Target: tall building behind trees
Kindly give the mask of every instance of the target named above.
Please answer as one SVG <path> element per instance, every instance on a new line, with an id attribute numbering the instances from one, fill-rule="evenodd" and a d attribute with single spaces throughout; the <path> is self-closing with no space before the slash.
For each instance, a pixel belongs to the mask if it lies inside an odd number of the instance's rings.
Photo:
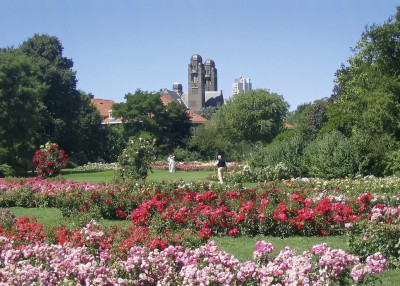
<path id="1" fill-rule="evenodd" d="M 252 85 L 250 81 L 250 79 L 245 78 L 241 76 L 239 76 L 239 77 L 235 79 L 233 84 L 232 85 L 232 95 L 238 94 L 238 93 L 242 92 L 246 92 L 252 90 Z"/>

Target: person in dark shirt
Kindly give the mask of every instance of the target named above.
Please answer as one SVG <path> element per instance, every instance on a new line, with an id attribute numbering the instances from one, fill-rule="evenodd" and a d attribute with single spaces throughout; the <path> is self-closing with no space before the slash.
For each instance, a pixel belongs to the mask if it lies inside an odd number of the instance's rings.
<path id="1" fill-rule="evenodd" d="M 223 159 L 221 155 L 218 155 L 217 158 L 218 159 L 217 164 L 218 175 L 219 183 L 222 184 L 223 184 L 223 177 L 224 171 L 226 167 L 226 163 L 224 159 Z"/>

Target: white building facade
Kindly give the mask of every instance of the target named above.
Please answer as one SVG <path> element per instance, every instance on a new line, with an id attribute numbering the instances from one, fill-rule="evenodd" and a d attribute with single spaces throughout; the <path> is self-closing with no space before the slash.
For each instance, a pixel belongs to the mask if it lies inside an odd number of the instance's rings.
<path id="1" fill-rule="evenodd" d="M 232 86 L 232 95 L 238 94 L 238 93 L 242 92 L 246 92 L 252 90 L 252 85 L 250 81 L 250 79 L 245 78 L 241 76 L 237 77 L 239 78 L 236 78 Z"/>

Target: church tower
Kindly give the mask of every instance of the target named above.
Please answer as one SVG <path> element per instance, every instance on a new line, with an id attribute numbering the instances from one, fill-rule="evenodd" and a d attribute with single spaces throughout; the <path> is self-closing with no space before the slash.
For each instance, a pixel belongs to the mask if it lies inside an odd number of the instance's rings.
<path id="1" fill-rule="evenodd" d="M 217 70 L 215 67 L 215 63 L 213 60 L 209 59 L 207 60 L 206 60 L 204 65 L 205 71 L 205 91 L 216 91 L 218 90 L 217 81 Z"/>
<path id="2" fill-rule="evenodd" d="M 199 54 L 194 54 L 191 58 L 190 62 L 188 66 L 188 96 L 187 100 L 188 104 L 188 108 L 195 112 L 199 112 L 205 105 L 205 97 L 206 85 L 205 76 L 206 74 L 204 66 L 202 62 L 202 58 Z"/>

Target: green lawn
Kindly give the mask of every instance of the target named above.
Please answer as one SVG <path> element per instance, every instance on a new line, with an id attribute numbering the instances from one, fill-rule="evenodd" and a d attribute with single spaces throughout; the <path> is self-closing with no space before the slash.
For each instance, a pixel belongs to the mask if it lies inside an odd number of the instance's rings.
<path id="1" fill-rule="evenodd" d="M 149 172 L 147 180 L 159 181 L 160 180 L 182 180 L 186 182 L 201 181 L 208 181 L 207 177 L 214 172 L 212 171 L 176 171 L 175 173 L 171 173 L 167 170 L 154 169 L 152 172 Z M 77 182 L 100 183 L 110 182 L 113 178 L 114 174 L 114 171 L 77 171 L 73 169 L 64 169 L 62 172 L 62 176 L 67 179 Z M 243 185 L 250 188 L 258 186 L 256 183 L 244 183 Z"/>
<path id="2" fill-rule="evenodd" d="M 172 180 L 195 181 L 206 181 L 208 175 L 212 173 L 211 171 L 177 171 L 173 173 L 168 172 L 168 170 L 162 170 L 156 169 L 149 172 L 147 180 Z M 111 181 L 114 175 L 114 171 L 77 171 L 73 169 L 67 169 L 62 171 L 63 177 L 70 180 L 78 182 L 101 183 L 107 182 Z"/>

